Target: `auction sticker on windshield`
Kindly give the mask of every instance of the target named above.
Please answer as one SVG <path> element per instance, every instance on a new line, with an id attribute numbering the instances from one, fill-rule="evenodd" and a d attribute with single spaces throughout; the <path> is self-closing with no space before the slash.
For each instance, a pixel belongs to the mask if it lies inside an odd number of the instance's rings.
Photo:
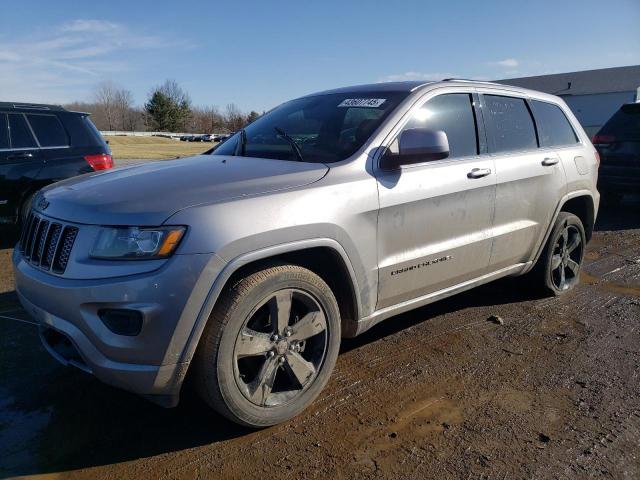
<path id="1" fill-rule="evenodd" d="M 361 107 L 376 108 L 382 105 L 387 99 L 363 98 L 355 98 L 351 99 L 344 99 L 337 107 Z"/>

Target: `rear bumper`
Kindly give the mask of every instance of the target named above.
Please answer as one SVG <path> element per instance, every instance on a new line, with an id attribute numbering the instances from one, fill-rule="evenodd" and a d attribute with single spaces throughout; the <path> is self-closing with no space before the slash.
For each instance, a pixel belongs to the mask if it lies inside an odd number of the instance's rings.
<path id="1" fill-rule="evenodd" d="M 192 294 L 211 255 L 195 255 L 175 256 L 159 269 L 153 272 L 124 277 L 90 280 L 77 280 L 62 278 L 40 271 L 24 261 L 16 248 L 13 259 L 17 294 L 26 311 L 38 322 L 42 344 L 52 356 L 65 365 L 72 365 L 92 374 L 105 383 L 145 396 L 165 406 L 175 406 L 188 366 L 181 357 L 185 346 L 184 338 L 191 332 L 187 325 L 195 321 L 186 305 L 194 302 Z M 119 335 L 109 330 L 97 314 L 101 307 L 134 309 L 143 312 L 143 327 L 137 336 Z"/>

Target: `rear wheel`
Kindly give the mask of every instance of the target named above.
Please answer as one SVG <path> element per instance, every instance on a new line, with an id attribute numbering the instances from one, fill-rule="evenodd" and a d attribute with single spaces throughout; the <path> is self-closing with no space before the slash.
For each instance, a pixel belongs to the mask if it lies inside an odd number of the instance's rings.
<path id="1" fill-rule="evenodd" d="M 252 427 L 261 427 L 283 422 L 298 414 L 315 399 L 327 382 L 337 357 L 340 339 L 340 321 L 339 310 L 333 293 L 323 280 L 311 271 L 292 265 L 276 265 L 251 274 L 240 280 L 222 294 L 205 329 L 195 361 L 196 387 L 205 401 L 220 413 L 235 422 Z"/>
<path id="2" fill-rule="evenodd" d="M 577 216 L 567 212 L 560 212 L 544 250 L 532 274 L 538 283 L 543 285 L 546 291 L 554 295 L 562 295 L 576 286 L 579 282 L 580 271 L 584 257 L 584 253 L 586 245 L 586 236 L 582 222 Z"/>

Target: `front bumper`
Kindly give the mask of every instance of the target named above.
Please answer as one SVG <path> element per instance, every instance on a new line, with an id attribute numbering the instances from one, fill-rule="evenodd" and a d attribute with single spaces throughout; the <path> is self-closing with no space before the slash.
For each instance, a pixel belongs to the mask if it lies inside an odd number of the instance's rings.
<path id="1" fill-rule="evenodd" d="M 43 345 L 59 362 L 76 366 L 94 375 L 103 382 L 146 396 L 166 406 L 175 406 L 188 364 L 182 361 L 182 354 L 195 319 L 193 312 L 199 310 L 202 300 L 196 294 L 200 289 L 195 287 L 202 281 L 203 273 L 212 256 L 208 254 L 196 255 L 177 255 L 168 260 L 161 268 L 149 273 L 105 279 L 80 280 L 64 278 L 41 271 L 27 263 L 16 248 L 13 256 L 16 290 L 19 298 L 26 311 L 38 322 Z M 140 333 L 135 336 L 117 335 L 107 328 L 97 314 L 100 308 L 124 308 L 137 310 L 143 313 L 143 324 Z"/>

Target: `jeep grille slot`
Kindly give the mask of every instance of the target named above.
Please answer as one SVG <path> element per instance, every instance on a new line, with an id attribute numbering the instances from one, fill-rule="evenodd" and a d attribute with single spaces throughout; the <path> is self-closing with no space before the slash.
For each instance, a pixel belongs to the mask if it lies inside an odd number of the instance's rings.
<path id="1" fill-rule="evenodd" d="M 77 227 L 49 220 L 32 211 L 25 222 L 19 243 L 19 247 L 24 259 L 32 265 L 44 270 L 58 274 L 62 274 L 66 269 L 76 237 L 79 231 Z"/>
<path id="2" fill-rule="evenodd" d="M 52 270 L 56 273 L 62 274 L 66 268 L 74 242 L 78 232 L 78 228 L 69 226 L 65 226 L 63 231 L 57 252 L 53 262 Z"/>

